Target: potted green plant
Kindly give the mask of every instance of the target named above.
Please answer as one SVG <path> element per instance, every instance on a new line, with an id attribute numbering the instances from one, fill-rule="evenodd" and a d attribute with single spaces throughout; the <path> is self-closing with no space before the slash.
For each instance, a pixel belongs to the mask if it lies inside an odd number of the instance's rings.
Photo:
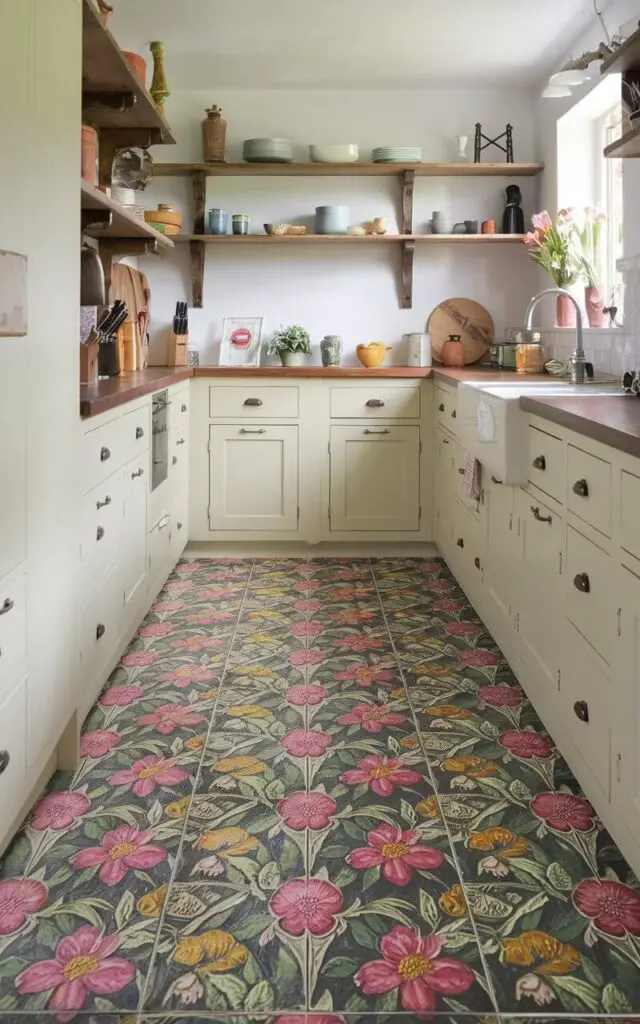
<path id="1" fill-rule="evenodd" d="M 291 325 L 274 332 L 268 346 L 268 355 L 279 354 L 283 366 L 287 367 L 304 365 L 307 355 L 311 354 L 310 338 L 308 332 L 303 328 L 297 325 Z"/>

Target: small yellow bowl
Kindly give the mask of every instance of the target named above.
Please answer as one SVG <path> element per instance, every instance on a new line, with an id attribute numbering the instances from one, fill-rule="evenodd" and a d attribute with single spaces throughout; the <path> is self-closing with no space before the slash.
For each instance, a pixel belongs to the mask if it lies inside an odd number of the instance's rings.
<path id="1" fill-rule="evenodd" d="M 384 360 L 387 351 L 391 351 L 390 347 L 381 342 L 372 342 L 367 345 L 359 344 L 356 349 L 357 357 L 363 366 L 367 368 L 375 368 L 380 366 Z"/>

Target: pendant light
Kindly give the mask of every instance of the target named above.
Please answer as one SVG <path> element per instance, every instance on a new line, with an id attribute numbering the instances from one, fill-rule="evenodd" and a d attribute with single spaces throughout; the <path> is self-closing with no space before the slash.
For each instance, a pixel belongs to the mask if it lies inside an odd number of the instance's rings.
<path id="1" fill-rule="evenodd" d="M 593 0 L 594 11 L 602 27 L 605 39 L 595 50 L 586 51 L 578 57 L 567 61 L 561 70 L 551 75 L 547 86 L 542 94 L 543 98 L 561 98 L 571 95 L 571 88 L 583 85 L 591 76 L 585 72 L 591 63 L 608 58 L 620 44 L 621 40 L 612 40 L 597 4 L 597 0 Z"/>

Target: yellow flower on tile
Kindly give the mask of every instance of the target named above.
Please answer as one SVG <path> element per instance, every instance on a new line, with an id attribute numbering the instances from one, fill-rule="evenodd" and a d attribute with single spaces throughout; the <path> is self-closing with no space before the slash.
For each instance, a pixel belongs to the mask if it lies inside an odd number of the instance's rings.
<path id="1" fill-rule="evenodd" d="M 219 690 L 218 688 L 212 688 L 200 694 L 200 699 L 211 700 L 209 699 L 214 699 L 218 696 Z"/>
<path id="2" fill-rule="evenodd" d="M 185 743 L 185 747 L 190 750 L 195 751 L 199 750 L 203 748 L 205 743 L 205 735 L 200 735 L 198 736 L 190 737 Z"/>
<path id="3" fill-rule="evenodd" d="M 581 955 L 576 949 L 567 943 L 563 943 L 547 933 L 539 931 L 523 932 L 518 938 L 505 938 L 502 956 L 504 962 L 521 966 L 533 966 L 536 973 L 551 975 L 566 975 L 577 969 L 581 961 Z"/>
<path id="4" fill-rule="evenodd" d="M 473 778 L 482 778 L 489 777 L 497 772 L 497 765 L 493 762 L 477 755 L 463 756 L 446 758 L 441 766 L 447 771 L 467 775 Z"/>
<path id="5" fill-rule="evenodd" d="M 172 820 L 181 820 L 186 818 L 191 800 L 191 797 L 184 797 L 176 801 L 167 804 L 165 808 L 165 815 Z"/>
<path id="6" fill-rule="evenodd" d="M 200 971 L 204 973 L 219 973 L 233 969 L 246 963 L 248 956 L 248 949 L 237 941 L 231 934 L 220 930 L 213 930 L 196 937 L 188 937 L 180 940 L 172 956 L 175 963 L 191 967 L 198 966 Z"/>
<path id="7" fill-rule="evenodd" d="M 258 705 L 239 705 L 227 708 L 227 714 L 234 717 L 249 718 L 263 718 L 270 717 L 272 713 L 267 709 Z"/>
<path id="8" fill-rule="evenodd" d="M 248 635 L 245 639 L 249 642 L 265 645 L 279 645 L 283 642 L 281 639 L 266 632 L 262 631 Z"/>
<path id="9" fill-rule="evenodd" d="M 399 687 L 391 691 L 390 696 L 393 699 L 405 699 L 405 691 L 403 687 Z"/>
<path id="10" fill-rule="evenodd" d="M 400 746 L 407 750 L 414 749 L 419 746 L 419 740 L 416 734 L 411 735 L 403 738 L 400 742 Z"/>
<path id="11" fill-rule="evenodd" d="M 256 666 L 248 665 L 246 666 L 239 666 L 231 669 L 232 673 L 237 675 L 246 676 L 251 678 L 264 679 L 272 679 L 276 678 L 276 672 L 262 666 L 254 665 Z"/>
<path id="12" fill-rule="evenodd" d="M 264 773 L 267 769 L 267 765 L 255 757 L 247 756 L 238 756 L 232 757 L 224 758 L 216 763 L 213 767 L 215 771 L 222 773 L 231 775 L 237 778 L 256 776 Z"/>
<path id="13" fill-rule="evenodd" d="M 165 884 L 145 894 L 139 898 L 136 905 L 139 913 L 145 917 L 158 918 L 162 911 L 169 886 Z"/>
<path id="14" fill-rule="evenodd" d="M 189 937 L 181 940 L 174 951 L 173 958 L 175 962 L 185 966 L 195 966 L 203 959 L 204 955 L 199 937 Z"/>
<path id="15" fill-rule="evenodd" d="M 529 847 L 528 840 L 523 836 L 519 836 L 507 828 L 499 827 L 491 827 L 479 832 L 473 832 L 468 840 L 467 845 L 470 849 L 490 852 L 497 851 L 497 856 L 501 858 L 517 858 L 525 855 Z"/>
<path id="16" fill-rule="evenodd" d="M 288 617 L 284 613 L 274 610 L 265 609 L 258 611 L 252 611 L 248 617 L 251 620 L 258 620 L 265 619 L 273 621 L 288 621 Z"/>
<path id="17" fill-rule="evenodd" d="M 440 809 L 437 797 L 433 795 L 421 801 L 415 807 L 416 813 L 422 817 L 432 819 L 436 819 L 440 817 Z"/>
<path id="18" fill-rule="evenodd" d="M 256 596 L 261 597 L 276 597 L 285 595 L 285 591 L 279 587 L 266 587 L 255 590 Z"/>
<path id="19" fill-rule="evenodd" d="M 452 675 L 453 669 L 447 667 L 434 665 L 429 663 L 415 666 L 413 670 L 416 674 L 421 676 L 425 675 L 434 678 L 444 677 Z"/>
<path id="20" fill-rule="evenodd" d="M 204 832 L 195 843 L 196 848 L 199 849 L 217 852 L 219 858 L 241 856 L 255 849 L 260 845 L 258 840 L 253 837 L 241 827 L 228 827 L 222 829 Z"/>
<path id="21" fill-rule="evenodd" d="M 467 719 L 472 717 L 471 712 L 466 709 L 458 707 L 454 705 L 440 704 L 442 705 L 432 705 L 425 708 L 423 712 L 426 715 L 432 717 L 447 717 L 461 719 Z"/>
<path id="22" fill-rule="evenodd" d="M 460 884 L 456 884 L 440 896 L 439 901 L 440 909 L 449 916 L 460 918 L 468 914 L 466 901 L 463 889 Z"/>

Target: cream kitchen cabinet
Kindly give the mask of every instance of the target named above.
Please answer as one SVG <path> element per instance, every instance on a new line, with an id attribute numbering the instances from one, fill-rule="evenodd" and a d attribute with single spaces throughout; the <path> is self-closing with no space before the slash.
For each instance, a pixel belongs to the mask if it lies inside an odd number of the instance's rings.
<path id="1" fill-rule="evenodd" d="M 485 484 L 487 529 L 486 534 L 487 547 L 485 565 L 485 580 L 487 600 L 494 603 L 496 614 L 512 620 L 518 575 L 519 551 L 519 539 L 516 526 L 515 511 L 516 491 L 514 487 L 502 484 L 498 478 L 492 476 Z"/>
<path id="2" fill-rule="evenodd" d="M 376 425 L 330 426 L 330 531 L 404 532 L 420 530 L 420 428 L 416 426 Z"/>
<path id="3" fill-rule="evenodd" d="M 2 339 L 2 355 L 0 383 L 0 493 L 0 579 L 26 558 L 26 429 L 23 416 L 26 356 L 24 339 Z"/>
<path id="4" fill-rule="evenodd" d="M 446 556 L 450 553 L 453 540 L 453 518 L 452 514 L 454 497 L 454 438 L 445 430 L 439 427 L 436 432 L 434 468 L 434 500 L 433 523 L 434 541 L 442 549 Z"/>
<path id="5" fill-rule="evenodd" d="M 134 458 L 123 470 L 123 517 L 119 548 L 122 567 L 122 580 L 124 608 L 135 607 L 144 589 L 147 567 L 148 499 L 148 458 Z"/>
<path id="6" fill-rule="evenodd" d="M 275 425 L 257 420 L 247 425 L 211 425 L 209 429 L 209 478 L 210 482 L 209 511 L 210 528 L 215 531 L 296 531 L 298 522 L 298 427 L 293 425 Z"/>
<path id="7" fill-rule="evenodd" d="M 610 697 L 610 703 L 614 725 L 614 781 L 613 800 L 635 841 L 640 847 L 640 601 L 640 577 L 625 567 L 619 567 L 615 583 L 618 623 L 613 676 L 617 687 Z"/>

